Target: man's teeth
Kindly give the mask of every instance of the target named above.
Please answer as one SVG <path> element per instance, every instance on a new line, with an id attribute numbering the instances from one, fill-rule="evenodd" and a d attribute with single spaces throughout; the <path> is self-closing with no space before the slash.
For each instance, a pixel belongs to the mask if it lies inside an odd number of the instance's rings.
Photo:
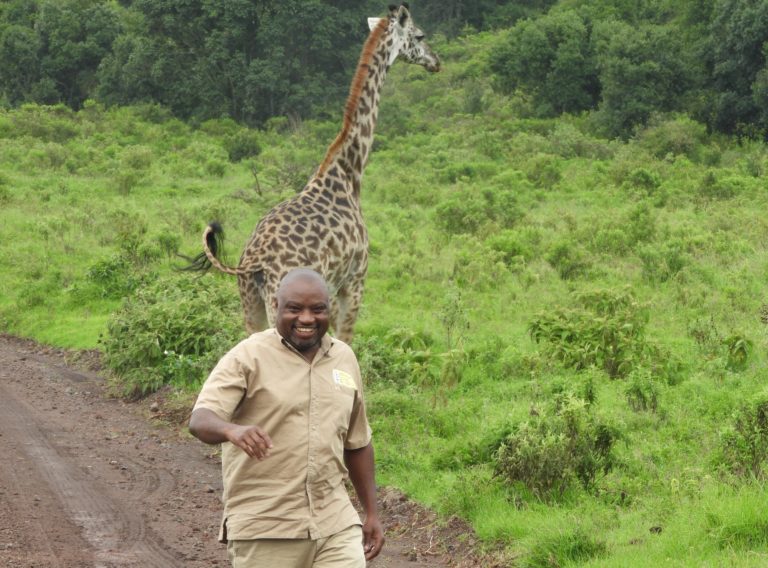
<path id="1" fill-rule="evenodd" d="M 314 331 L 314 328 L 312 327 L 298 327 L 297 325 L 296 329 L 298 332 L 303 333 L 310 333 Z"/>

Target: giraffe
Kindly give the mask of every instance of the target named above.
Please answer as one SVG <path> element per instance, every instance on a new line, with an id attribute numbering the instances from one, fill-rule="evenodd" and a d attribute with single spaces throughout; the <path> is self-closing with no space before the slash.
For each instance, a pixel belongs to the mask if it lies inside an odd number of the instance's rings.
<path id="1" fill-rule="evenodd" d="M 225 273 L 237 276 L 247 333 L 252 333 L 274 326 L 278 283 L 286 273 L 297 267 L 314 269 L 326 278 L 331 298 L 330 321 L 335 336 L 345 342 L 351 341 L 362 298 L 368 263 L 368 237 L 360 205 L 361 181 L 372 146 L 382 87 L 387 72 L 396 59 L 420 65 L 430 72 L 440 71 L 440 60 L 424 40 L 424 33 L 412 21 L 408 4 L 390 5 L 387 18 L 368 18 L 370 33 L 363 47 L 345 107 L 341 130 L 328 148 L 323 160 L 302 191 L 292 198 L 277 205 L 260 220 L 247 243 L 237 267 L 226 266 L 215 256 L 221 244 L 222 230 L 218 223 L 208 224 L 203 235 L 204 252 L 195 258 L 189 269 L 205 271 L 212 266 Z"/>

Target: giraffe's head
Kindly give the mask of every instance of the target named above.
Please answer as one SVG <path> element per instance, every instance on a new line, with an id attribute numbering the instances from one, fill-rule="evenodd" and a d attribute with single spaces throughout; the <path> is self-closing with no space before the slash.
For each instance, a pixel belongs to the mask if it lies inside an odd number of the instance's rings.
<path id="1" fill-rule="evenodd" d="M 390 35 L 393 41 L 393 49 L 390 56 L 390 64 L 399 58 L 409 63 L 421 65 L 430 72 L 440 71 L 440 61 L 438 57 L 424 40 L 425 34 L 413 21 L 411 17 L 408 4 L 403 2 L 400 6 L 390 5 L 388 14 Z M 368 21 L 372 28 L 379 20 L 373 18 Z"/>

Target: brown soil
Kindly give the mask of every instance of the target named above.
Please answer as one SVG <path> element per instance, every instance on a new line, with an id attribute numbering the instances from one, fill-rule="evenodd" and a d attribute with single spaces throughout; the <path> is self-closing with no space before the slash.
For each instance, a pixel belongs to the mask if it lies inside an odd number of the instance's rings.
<path id="1" fill-rule="evenodd" d="M 179 417 L 179 408 L 159 394 L 134 404 L 109 397 L 100 371 L 98 352 L 68 352 L 0 334 L 0 565 L 9 568 L 149 567 L 166 568 L 228 567 L 225 546 L 215 541 L 221 509 L 220 465 L 216 450 L 190 437 L 180 425 L 167 424 L 169 417 Z M 470 528 L 455 518 L 441 523 L 433 512 L 418 506 L 393 489 L 383 488 L 380 492 L 381 512 L 388 540 L 380 557 L 371 563 L 372 568 L 437 567 L 489 567 L 497 564 L 489 558 L 481 559 Z"/>

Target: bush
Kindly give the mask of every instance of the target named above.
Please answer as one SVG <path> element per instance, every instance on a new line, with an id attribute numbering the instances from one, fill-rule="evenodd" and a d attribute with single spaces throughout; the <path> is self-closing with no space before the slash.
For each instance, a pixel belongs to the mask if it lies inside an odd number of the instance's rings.
<path id="1" fill-rule="evenodd" d="M 526 568 L 550 568 L 557 567 L 571 563 L 577 563 L 586 562 L 593 558 L 603 556 L 607 553 L 607 547 L 605 543 L 588 534 L 583 528 L 578 528 L 558 534 L 545 537 L 533 546 L 530 555 L 522 565 Z"/>
<path id="2" fill-rule="evenodd" d="M 648 370 L 643 369 L 632 371 L 628 377 L 629 381 L 625 391 L 627 401 L 631 409 L 636 412 L 644 411 L 657 412 L 659 404 L 659 387 L 657 382 Z"/>
<path id="3" fill-rule="evenodd" d="M 545 257 L 547 261 L 558 273 L 563 280 L 571 280 L 579 277 L 585 275 L 590 266 L 590 263 L 583 249 L 569 240 L 562 240 L 553 245 Z"/>
<path id="4" fill-rule="evenodd" d="M 682 155 L 695 162 L 701 156 L 703 148 L 707 141 L 706 126 L 691 119 L 683 116 L 672 119 L 665 119 L 660 116 L 653 116 L 647 127 L 639 131 L 636 137 L 638 144 L 658 158 L 664 158 L 669 155 Z"/>
<path id="5" fill-rule="evenodd" d="M 243 129 L 224 139 L 224 147 L 231 162 L 238 162 L 244 159 L 258 156 L 261 152 L 260 135 L 256 130 Z"/>
<path id="6" fill-rule="evenodd" d="M 604 370 L 613 378 L 627 375 L 632 369 L 642 365 L 654 351 L 645 340 L 646 312 L 630 292 L 617 293 L 609 290 L 601 290 L 576 295 L 577 307 L 559 307 L 538 313 L 528 329 L 535 342 L 544 344 L 548 353 L 570 368 L 581 369 L 596 366 Z"/>
<path id="7" fill-rule="evenodd" d="M 690 258 L 687 252 L 685 243 L 679 239 L 672 239 L 658 245 L 650 244 L 641 247 L 637 252 L 642 264 L 642 272 L 645 279 L 650 282 L 666 282 L 677 274 L 690 263 Z"/>
<path id="8" fill-rule="evenodd" d="M 745 404 L 734 413 L 730 426 L 721 434 L 720 451 L 717 461 L 729 471 L 737 476 L 763 480 L 768 479 L 768 393 L 764 393 L 750 403 Z"/>
<path id="9" fill-rule="evenodd" d="M 363 379 L 366 384 L 387 384 L 397 387 L 404 387 L 424 373 L 429 372 L 429 368 L 433 355 L 430 349 L 434 340 L 427 335 L 403 329 L 395 329 L 367 335 L 359 334 L 355 336 L 353 346 L 358 358 Z"/>
<path id="10" fill-rule="evenodd" d="M 196 388 L 221 356 L 236 343 L 240 336 L 239 303 L 229 290 L 215 287 L 216 281 L 211 279 L 165 278 L 137 291 L 108 321 L 106 337 L 102 339 L 106 365 L 114 375 L 114 383 L 123 395 L 134 398 L 148 394 L 168 383 L 183 388 Z"/>
<path id="11" fill-rule="evenodd" d="M 121 298 L 135 290 L 142 280 L 134 271 L 130 261 L 123 255 L 113 255 L 112 257 L 95 262 L 87 269 L 86 276 L 87 281 L 97 290 L 97 296 L 103 298 Z"/>
<path id="12" fill-rule="evenodd" d="M 748 338 L 740 334 L 733 334 L 723 341 L 726 351 L 726 365 L 729 370 L 738 372 L 745 370 L 754 349 L 754 343 Z"/>
<path id="13" fill-rule="evenodd" d="M 617 435 L 614 429 L 598 421 L 589 414 L 587 402 L 572 395 L 568 395 L 562 400 L 558 409 L 549 416 L 543 412 L 532 421 L 520 424 L 504 439 L 496 453 L 496 473 L 509 483 L 522 482 L 526 488 L 540 498 L 559 497 L 577 481 L 585 490 L 592 490 L 601 475 L 610 471 L 614 465 L 613 448 Z"/>

